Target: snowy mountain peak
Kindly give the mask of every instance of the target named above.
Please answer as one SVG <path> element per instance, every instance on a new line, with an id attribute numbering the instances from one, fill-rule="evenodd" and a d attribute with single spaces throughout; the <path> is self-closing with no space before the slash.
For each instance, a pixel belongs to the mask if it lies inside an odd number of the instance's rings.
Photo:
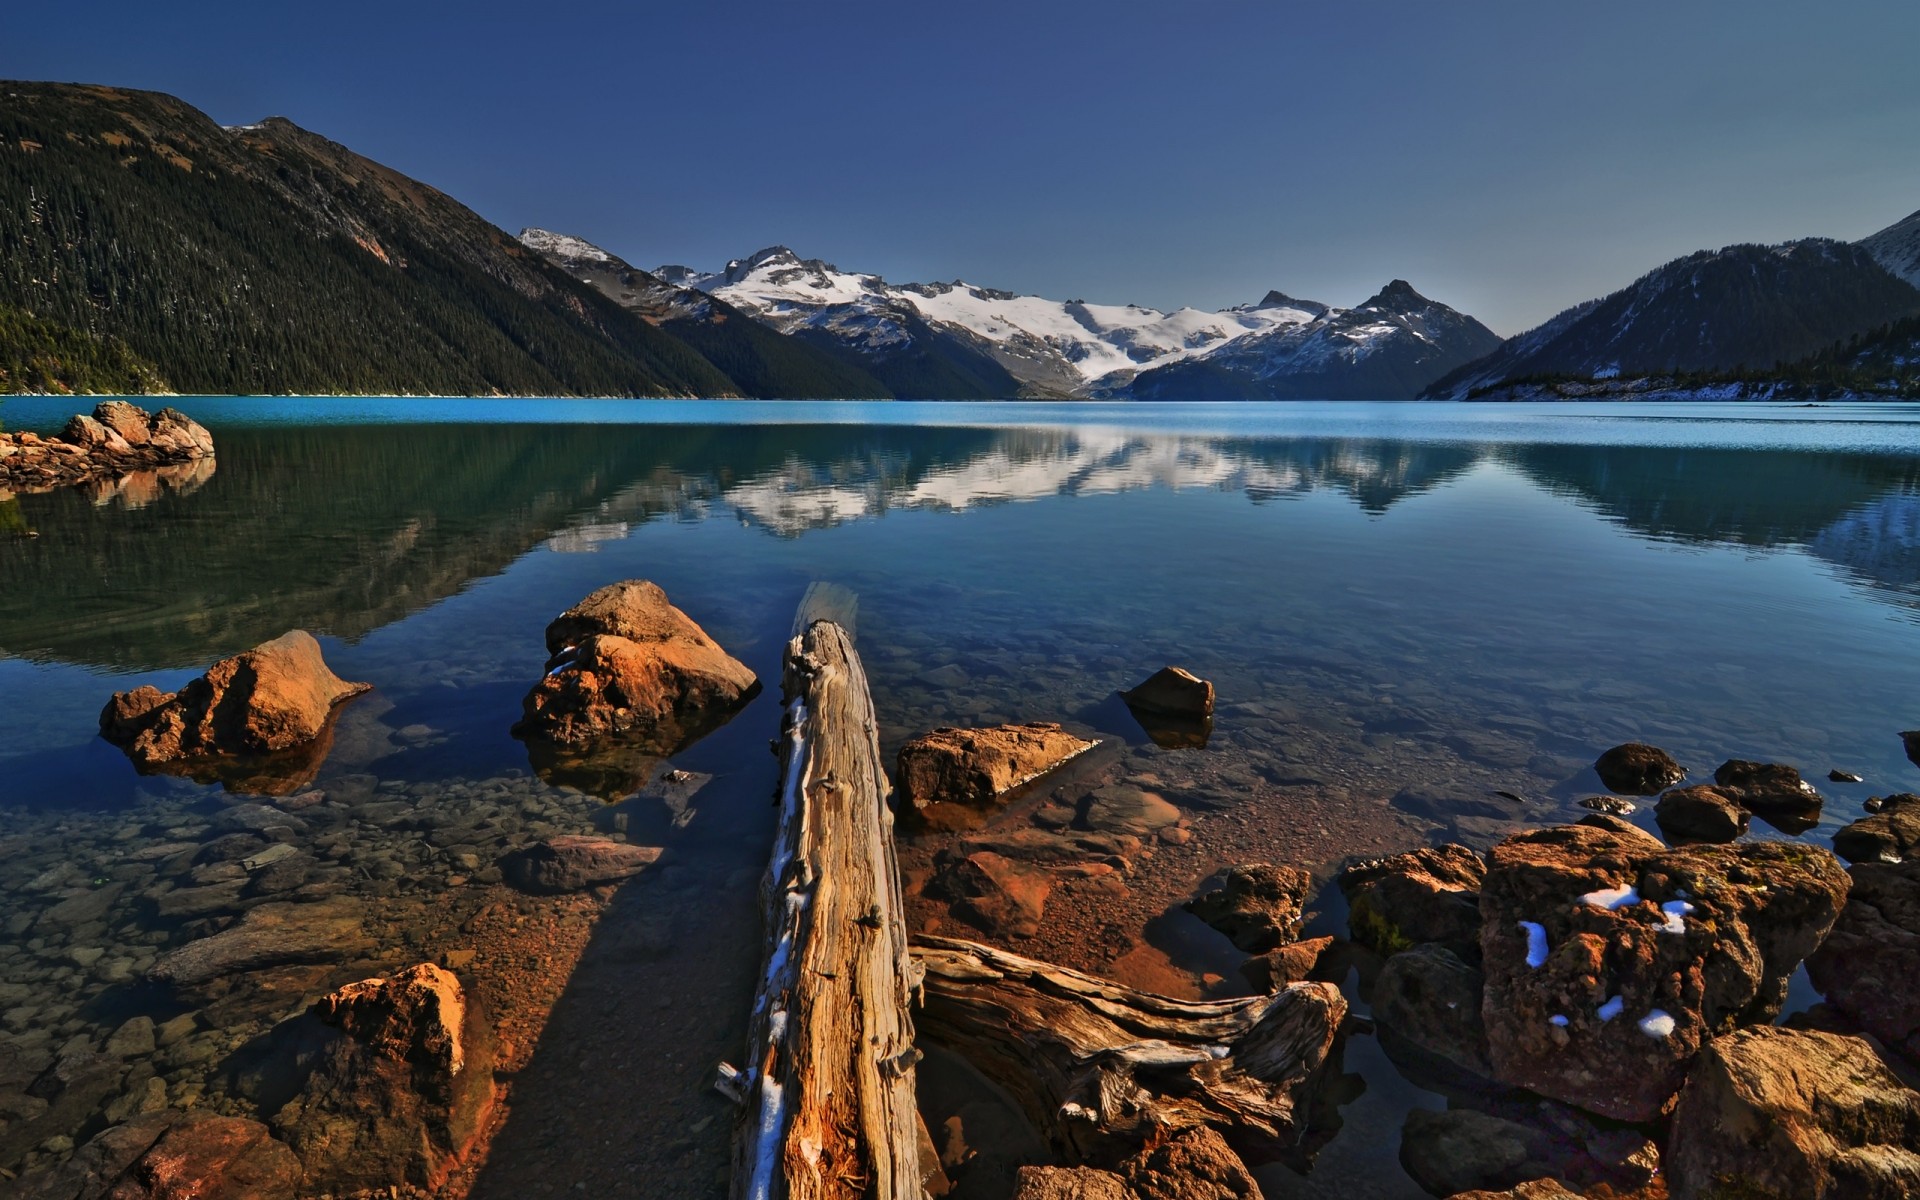
<path id="1" fill-rule="evenodd" d="M 613 265 L 619 262 L 615 257 L 584 239 L 539 228 L 529 227 L 521 230 L 517 240 L 530 249 L 546 257 Z"/>

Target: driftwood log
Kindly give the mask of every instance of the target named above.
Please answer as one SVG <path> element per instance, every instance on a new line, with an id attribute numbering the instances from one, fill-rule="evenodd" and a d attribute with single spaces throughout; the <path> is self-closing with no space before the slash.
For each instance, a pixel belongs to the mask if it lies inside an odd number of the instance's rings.
<path id="1" fill-rule="evenodd" d="M 909 957 L 888 796 L 867 682 L 850 634 L 835 618 L 852 621 L 852 595 L 843 589 L 815 586 L 803 602 L 786 656 L 783 770 L 778 833 L 761 896 L 769 942 L 750 1025 L 750 1060 L 745 1071 L 722 1070 L 722 1086 L 744 1105 L 735 1151 L 732 1195 L 738 1200 L 917 1199 L 922 1197 L 921 1132 L 915 1103 L 914 1034 L 909 1006 L 917 974 Z"/>
<path id="2" fill-rule="evenodd" d="M 923 1036 L 959 1053 L 1017 1099 L 1034 1125 L 1069 1163 L 1109 1168 L 1172 1135 L 1204 1125 L 1217 1133 L 1251 1165 L 1280 1158 L 1304 1133 L 1307 1104 L 1347 1012 L 1345 1001 L 1334 984 L 1300 982 L 1267 996 L 1190 1002 L 1141 992 L 1086 974 L 960 939 L 916 937 L 912 953 L 925 972 L 919 1026 Z"/>

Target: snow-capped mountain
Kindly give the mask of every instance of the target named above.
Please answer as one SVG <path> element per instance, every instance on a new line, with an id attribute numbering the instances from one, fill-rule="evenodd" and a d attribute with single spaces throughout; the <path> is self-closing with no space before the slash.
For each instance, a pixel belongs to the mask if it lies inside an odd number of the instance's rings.
<path id="1" fill-rule="evenodd" d="M 1345 399 L 1411 399 L 1437 378 L 1498 348 L 1502 339 L 1473 318 L 1423 296 L 1402 280 L 1396 280 L 1353 310 L 1321 307 L 1310 320 L 1286 322 L 1234 339 L 1203 354 L 1184 357 L 1146 371 L 1133 380 L 1129 391 L 1134 398 L 1152 400 Z"/>
<path id="2" fill-rule="evenodd" d="M 1920 289 L 1920 212 L 1915 212 L 1904 219 L 1856 243 L 1868 251 L 1885 269 Z"/>
<path id="3" fill-rule="evenodd" d="M 1456 399 L 1530 381 L 1561 379 L 1604 380 L 1641 375 L 1765 368 L 1802 358 L 1920 310 L 1920 289 L 1891 273 L 1866 246 L 1823 239 L 1808 239 L 1769 246 L 1746 244 L 1695 253 L 1661 266 L 1611 295 L 1576 306 L 1438 381 L 1424 393 L 1431 398 Z M 1902 223 L 1876 236 L 1894 245 Z"/>

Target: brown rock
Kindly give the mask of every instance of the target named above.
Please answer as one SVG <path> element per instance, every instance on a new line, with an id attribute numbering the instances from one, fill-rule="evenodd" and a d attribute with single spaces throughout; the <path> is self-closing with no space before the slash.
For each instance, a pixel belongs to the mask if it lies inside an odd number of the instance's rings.
<path id="1" fill-rule="evenodd" d="M 1663 834 L 1671 841 L 1678 843 L 1728 843 L 1743 835 L 1748 829 L 1750 817 L 1748 810 L 1724 789 L 1710 785 L 1695 785 L 1666 792 L 1656 805 L 1655 818 Z"/>
<path id="2" fill-rule="evenodd" d="M 1523 1183 L 1513 1188 L 1499 1191 L 1478 1190 L 1456 1194 L 1450 1200 L 1582 1200 L 1581 1194 L 1570 1190 L 1556 1179 L 1540 1179 Z"/>
<path id="3" fill-rule="evenodd" d="M 1206 1126 L 1195 1126 L 1172 1133 L 1163 1140 L 1152 1143 L 1121 1165 L 1120 1173 L 1139 1200 L 1260 1200 L 1261 1191 L 1242 1160 L 1235 1154 L 1218 1131 Z"/>
<path id="4" fill-rule="evenodd" d="M 1389 957 L 1374 982 L 1371 997 L 1373 1017 L 1393 1038 L 1425 1055 L 1484 1080 L 1493 1076 L 1481 1006 L 1485 981 L 1483 973 L 1440 944 L 1425 944 Z M 1464 1191 L 1465 1184 L 1450 1189 Z"/>
<path id="5" fill-rule="evenodd" d="M 1764 820 L 1789 832 L 1803 832 L 1817 824 L 1824 800 L 1814 787 L 1803 779 L 1797 769 L 1789 765 L 1741 760 L 1729 760 L 1716 769 L 1714 779 L 1719 791 Z"/>
<path id="6" fill-rule="evenodd" d="M 1897 793 L 1880 799 L 1877 813 L 1851 823 L 1835 833 L 1833 841 L 1835 851 L 1852 863 L 1872 862 L 1898 863 L 1920 855 L 1920 794 Z"/>
<path id="7" fill-rule="evenodd" d="M 1665 750 L 1643 743 L 1627 743 L 1608 749 L 1593 765 L 1607 789 L 1634 795 L 1653 795 L 1683 779 L 1687 772 Z"/>
<path id="8" fill-rule="evenodd" d="M 902 813 L 941 803 L 977 808 L 993 807 L 1010 791 L 1041 776 L 1099 744 L 1078 738 L 1054 723 L 1028 723 L 969 729 L 941 728 L 907 741 L 898 753 L 894 783 L 897 806 Z"/>
<path id="9" fill-rule="evenodd" d="M 310 1012 L 340 1033 L 322 1049 L 300 1091 L 272 1117 L 274 1127 L 300 1157 L 309 1192 L 350 1192 L 402 1183 L 436 1190 L 472 1146 L 494 1101 L 491 1031 L 450 972 L 424 962 L 395 975 L 352 983 L 320 999 Z"/>
<path id="10" fill-rule="evenodd" d="M 1464 846 L 1448 844 L 1384 858 L 1360 861 L 1347 867 L 1337 881 L 1350 904 L 1349 923 L 1352 939 L 1387 956 L 1423 943 L 1440 943 L 1466 956 L 1478 955 L 1480 925 L 1479 892 L 1487 867 L 1479 854 Z"/>
<path id="11" fill-rule="evenodd" d="M 545 637 L 551 654 L 545 677 L 527 694 L 515 735 L 577 747 L 610 738 L 654 752 L 671 753 L 719 725 L 759 689 L 754 673 L 722 650 L 653 583 L 628 580 L 598 590 L 550 624 Z"/>
<path id="12" fill-rule="evenodd" d="M 937 863 L 932 890 L 950 900 L 954 914 L 995 936 L 1027 938 L 1037 935 L 1053 879 L 1048 870 L 989 851 L 979 850 L 965 854 L 943 853 Z"/>
<path id="13" fill-rule="evenodd" d="M 133 447 L 116 431 L 91 416 L 76 415 L 69 420 L 61 435 L 65 441 L 84 448 L 90 453 L 121 455 L 129 453 Z"/>
<path id="14" fill-rule="evenodd" d="M 1810 1031 L 1758 1026 L 1718 1037 L 1705 1048 L 1680 1095 L 1674 1114 L 1668 1157 L 1669 1187 L 1674 1200 L 1700 1200 L 1736 1196 L 1746 1200 L 1905 1200 L 1920 1193 L 1920 1094 L 1901 1085 L 1863 1040 Z"/>
<path id="15" fill-rule="evenodd" d="M 1213 928 L 1227 935 L 1237 948 L 1259 955 L 1294 939 L 1302 920 L 1302 905 L 1313 889 L 1313 879 L 1307 871 L 1292 867 L 1258 863 L 1230 868 L 1221 886 L 1188 903 L 1185 908 Z"/>
<path id="16" fill-rule="evenodd" d="M 112 431 L 132 447 L 146 446 L 151 438 L 152 418 L 142 409 L 126 401 L 105 401 L 95 407 L 93 419 Z"/>
<path id="17" fill-rule="evenodd" d="M 1155 673 L 1136 687 L 1120 693 L 1130 708 L 1152 714 L 1196 720 L 1209 718 L 1213 715 L 1214 689 L 1212 684 L 1179 667 L 1168 666 Z"/>
<path id="18" fill-rule="evenodd" d="M 269 754 L 296 748 L 319 737 L 337 703 L 371 689 L 372 684 L 343 682 L 326 667 L 317 642 L 307 632 L 295 630 L 242 654 L 219 661 L 177 693 L 167 694 L 147 686 L 115 695 L 101 715 L 101 734 L 122 747 L 138 766 L 151 767 L 186 759 Z"/>
<path id="19" fill-rule="evenodd" d="M 1834 929 L 1807 962 L 1811 980 L 1833 1005 L 1886 1045 L 1920 1064 L 1920 858 L 1897 864 L 1861 862 L 1851 867 L 1852 891 Z"/>
<path id="20" fill-rule="evenodd" d="M 1112 1172 L 1088 1167 L 1023 1166 L 1018 1169 L 1015 1190 L 1010 1200 L 1136 1200 L 1125 1181 Z"/>
<path id="21" fill-rule="evenodd" d="M 577 835 L 561 835 L 509 853 L 500 863 L 508 883 L 533 894 L 558 894 L 577 891 L 630 878 L 660 859 L 661 848 L 612 841 L 607 839 Z"/>
<path id="22" fill-rule="evenodd" d="M 1288 984 L 1312 979 L 1322 957 L 1334 944 L 1333 936 L 1323 936 L 1290 943 L 1249 959 L 1240 969 L 1242 976 L 1259 992 L 1273 992 Z"/>
<path id="23" fill-rule="evenodd" d="M 209 432 L 178 409 L 166 407 L 152 417 L 149 427 L 148 448 L 161 454 L 165 459 L 173 461 L 211 456 L 214 452 L 213 438 Z"/>
<path id="24" fill-rule="evenodd" d="M 300 1164 L 291 1150 L 258 1121 L 201 1112 L 162 1111 L 139 1117 L 103 1131 L 79 1149 L 67 1163 L 20 1180 L 11 1194 L 21 1200 L 290 1200 L 299 1193 Z"/>
<path id="25" fill-rule="evenodd" d="M 1790 974 L 1827 934 L 1847 897 L 1849 881 L 1830 852 L 1801 844 L 1773 842 L 1652 850 L 1644 839 L 1581 826 L 1564 826 L 1516 836 L 1494 847 L 1481 897 L 1483 966 L 1487 981 L 1483 1008 L 1495 1078 L 1620 1120 L 1647 1121 L 1659 1115 L 1681 1084 L 1689 1063 L 1707 1039 L 1739 1025 L 1769 1020 L 1778 1013 Z"/>
<path id="26" fill-rule="evenodd" d="M 336 962 L 364 952 L 372 946 L 363 926 L 364 913 L 358 901 L 345 897 L 336 897 L 314 903 L 268 902 L 252 908 L 233 926 L 168 952 L 148 972 L 150 979 L 186 987 L 224 976 L 288 964 Z"/>

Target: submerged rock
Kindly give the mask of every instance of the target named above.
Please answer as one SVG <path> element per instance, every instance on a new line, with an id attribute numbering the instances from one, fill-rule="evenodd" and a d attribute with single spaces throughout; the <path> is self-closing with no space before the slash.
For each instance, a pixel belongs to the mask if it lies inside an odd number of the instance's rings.
<path id="1" fill-rule="evenodd" d="M 1662 795 L 1655 809 L 1655 819 L 1663 834 L 1671 841 L 1678 843 L 1705 843 L 1718 844 L 1731 842 L 1747 832 L 1750 822 L 1750 813 L 1740 802 L 1724 790 L 1713 785 L 1696 785 L 1672 790 Z"/>
<path id="2" fill-rule="evenodd" d="M 1873 862 L 1898 863 L 1920 854 L 1920 796 L 1912 793 L 1897 793 L 1880 799 L 1872 815 L 1856 820 L 1835 833 L 1833 841 L 1835 851 L 1853 863 Z"/>
<path id="3" fill-rule="evenodd" d="M 206 1112 L 162 1111 L 138 1117 L 105 1130 L 83 1145 L 65 1164 L 19 1179 L 11 1193 L 17 1200 L 290 1200 L 300 1192 L 300 1163 L 287 1145 L 274 1139 L 262 1122 Z"/>
<path id="4" fill-rule="evenodd" d="M 1492 1077 L 1482 1006 L 1485 979 L 1482 971 L 1440 944 L 1425 944 L 1389 957 L 1374 982 L 1371 994 L 1372 1015 L 1384 1032 L 1383 1045 L 1396 1039 L 1422 1054 L 1482 1080 Z"/>
<path id="5" fill-rule="evenodd" d="M 1863 783 L 1863 777 L 1856 773 L 1843 771 L 1836 768 L 1830 770 L 1827 776 L 1830 782 L 1839 783 Z"/>
<path id="6" fill-rule="evenodd" d="M 1187 910 L 1229 938 L 1238 949 L 1259 955 L 1295 938 L 1302 920 L 1302 905 L 1313 889 L 1312 875 L 1302 869 L 1258 862 L 1229 869 L 1221 886 L 1187 903 Z"/>
<path id="7" fill-rule="evenodd" d="M 1673 1116 L 1668 1157 L 1669 1188 L 1674 1200 L 1708 1200 L 1729 1195 L 1756 1200 L 1903 1200 L 1920 1193 L 1920 1094 L 1900 1084 L 1862 1039 L 1773 1027 L 1733 1031 L 1708 1043 L 1681 1092 Z"/>
<path id="8" fill-rule="evenodd" d="M 1594 812 L 1609 815 L 1623 817 L 1631 814 L 1637 810 L 1637 806 L 1632 800 L 1617 796 L 1605 795 L 1585 796 L 1577 802 L 1579 806 Z"/>
<path id="9" fill-rule="evenodd" d="M 101 735 L 121 746 L 138 767 L 159 769 L 182 761 L 243 756 L 264 756 L 299 748 L 321 736 L 337 704 L 371 689 L 371 684 L 342 681 L 325 665 L 318 643 L 305 631 L 295 630 L 244 653 L 216 662 L 205 674 L 174 693 L 163 693 L 150 685 L 115 694 L 100 716 Z"/>
<path id="10" fill-rule="evenodd" d="M 548 895 L 582 891 L 595 886 L 619 882 L 640 873 L 659 859 L 662 849 L 582 835 L 562 835 L 507 853 L 500 862 L 506 881 L 525 892 Z"/>
<path id="11" fill-rule="evenodd" d="M 1603 753 L 1593 765 L 1596 772 L 1609 790 L 1636 795 L 1654 795 L 1685 778 L 1686 770 L 1664 750 L 1644 743 L 1626 743 L 1614 747 Z"/>
<path id="12" fill-rule="evenodd" d="M 907 741 L 898 752 L 894 781 L 896 808 L 905 815 L 940 803 L 985 810 L 1001 802 L 1010 791 L 1034 780 L 1099 744 L 1076 737 L 1055 723 L 1028 723 L 979 728 L 940 728 Z"/>
<path id="13" fill-rule="evenodd" d="M 363 924 L 364 911 L 359 901 L 346 897 L 336 897 L 314 903 L 268 902 L 248 910 L 234 926 L 169 951 L 148 971 L 149 979 L 185 987 L 225 976 L 286 964 L 340 961 L 372 948 Z"/>
<path id="14" fill-rule="evenodd" d="M 1052 874 L 1044 868 L 987 850 L 977 850 L 970 853 L 944 852 L 937 861 L 930 890 L 952 902 L 952 912 L 990 935 L 1029 939 L 1037 934 L 1053 884 Z"/>
<path id="15" fill-rule="evenodd" d="M 668 602 L 662 589 L 647 581 L 626 581 L 601 588 L 551 622 L 545 635 L 550 657 L 546 675 L 526 696 L 515 736 L 581 748 L 605 740 L 617 740 L 622 747 L 667 755 L 721 724 L 760 689 L 753 672 L 722 650 L 697 624 Z"/>
<path id="16" fill-rule="evenodd" d="M 1350 904 L 1349 923 L 1351 939 L 1386 956 L 1423 943 L 1439 943 L 1467 957 L 1478 956 L 1480 923 L 1479 891 L 1486 872 L 1485 860 L 1476 852 L 1461 845 L 1447 844 L 1383 858 L 1360 861 L 1346 867 L 1337 882 Z"/>
<path id="17" fill-rule="evenodd" d="M 1651 839 L 1570 825 L 1518 835 L 1494 847 L 1481 897 L 1483 958 L 1487 984 L 1483 1005 L 1495 1078 L 1624 1121 L 1651 1121 L 1676 1093 L 1695 1054 L 1713 1035 L 1778 1015 L 1790 974 L 1831 930 L 1849 891 L 1849 879 L 1829 851 L 1799 844 L 1774 842 L 1665 849 Z"/>
<path id="18" fill-rule="evenodd" d="M 1896 864 L 1862 861 L 1849 868 L 1853 887 L 1834 929 L 1807 962 L 1810 978 L 1830 1003 L 1886 1045 L 1920 1064 L 1920 858 Z"/>

